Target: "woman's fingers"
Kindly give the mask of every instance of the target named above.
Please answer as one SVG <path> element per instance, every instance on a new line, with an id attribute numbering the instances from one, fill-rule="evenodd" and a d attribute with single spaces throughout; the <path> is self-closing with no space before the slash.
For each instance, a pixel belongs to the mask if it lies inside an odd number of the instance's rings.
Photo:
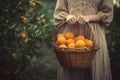
<path id="1" fill-rule="evenodd" d="M 77 20 L 76 17 L 74 17 L 71 19 L 71 23 L 74 24 L 75 24 Z"/>
<path id="2" fill-rule="evenodd" d="M 88 21 L 87 22 L 87 17 L 86 16 L 82 16 L 76 17 L 73 15 L 68 15 L 66 18 L 67 23 L 70 24 L 74 24 L 79 23 L 81 25 L 85 25 Z"/>
<path id="3" fill-rule="evenodd" d="M 78 20 L 76 16 L 74 19 L 74 24 L 77 24 Z"/>
<path id="4" fill-rule="evenodd" d="M 85 20 L 81 15 L 78 19 L 79 24 L 81 25 L 85 25 L 87 22 Z"/>
<path id="5" fill-rule="evenodd" d="M 77 22 L 77 18 L 75 16 L 71 15 L 67 16 L 67 20 L 66 18 L 68 24 L 75 24 Z"/>

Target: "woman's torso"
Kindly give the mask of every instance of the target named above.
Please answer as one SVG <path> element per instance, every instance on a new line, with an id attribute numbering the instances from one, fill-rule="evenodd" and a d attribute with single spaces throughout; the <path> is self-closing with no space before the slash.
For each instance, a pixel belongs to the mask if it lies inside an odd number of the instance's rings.
<path id="1" fill-rule="evenodd" d="M 76 16 L 83 15 L 90 15 L 97 14 L 99 7 L 99 3 L 100 5 L 101 0 L 67 0 L 68 4 L 68 8 L 69 14 L 76 15 Z"/>

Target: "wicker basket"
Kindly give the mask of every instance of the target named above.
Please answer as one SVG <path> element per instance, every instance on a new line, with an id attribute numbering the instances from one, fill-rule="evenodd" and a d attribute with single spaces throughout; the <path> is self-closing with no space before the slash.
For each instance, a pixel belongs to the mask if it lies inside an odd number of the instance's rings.
<path id="1" fill-rule="evenodd" d="M 62 23 L 58 28 L 56 32 L 55 37 L 53 42 L 53 46 L 54 50 L 59 62 L 63 67 L 73 69 L 90 68 L 89 67 L 91 66 L 92 62 L 93 59 L 95 55 L 97 50 L 98 50 L 98 48 L 95 44 L 91 49 L 85 48 L 71 48 L 73 49 L 69 48 L 61 48 L 56 45 L 56 41 L 57 35 L 59 32 L 61 28 L 64 23 Z M 92 37 L 89 38 L 91 38 L 95 39 L 94 38 L 92 34 Z"/>

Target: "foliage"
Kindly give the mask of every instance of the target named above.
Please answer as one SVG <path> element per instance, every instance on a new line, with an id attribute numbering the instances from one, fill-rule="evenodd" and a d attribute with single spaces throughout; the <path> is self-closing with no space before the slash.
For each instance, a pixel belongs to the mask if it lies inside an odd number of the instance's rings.
<path id="1" fill-rule="evenodd" d="M 48 18 L 48 16 L 43 10 L 44 3 L 42 1 L 38 0 L 0 0 L 0 13 L 1 11 L 0 20 L 0 59 L 0 80 L 12 80 L 16 79 L 21 80 L 25 80 L 23 79 L 24 77 L 28 79 L 30 78 L 26 75 L 25 76 L 26 70 L 26 68 L 27 70 L 29 65 L 30 67 L 30 62 L 33 56 L 36 55 L 41 55 L 40 52 L 42 45 L 41 46 L 42 41 L 53 36 L 52 33 L 53 35 L 54 28 L 51 28 L 53 24 L 53 20 Z M 20 36 L 23 32 L 26 36 L 24 37 Z M 20 75 L 21 74 L 23 75 Z"/>
<path id="2" fill-rule="evenodd" d="M 57 64 L 58 63 L 55 55 L 52 49 L 51 44 L 52 36 L 47 37 L 45 40 L 44 40 L 41 48 L 41 52 L 39 52 L 43 55 L 41 56 L 36 56 L 36 60 L 34 60 L 34 57 L 31 62 L 32 66 L 32 73 L 30 74 L 32 79 L 33 80 L 56 80 Z M 53 15 L 55 4 L 56 1 L 52 0 L 42 0 L 45 4 L 43 5 L 45 5 L 43 9 L 44 12 L 49 15 L 49 17 L 48 15 L 49 19 L 53 19 Z M 53 30 L 53 34 L 52 32 L 51 35 L 54 35 L 55 27 L 50 28 Z"/>
<path id="3" fill-rule="evenodd" d="M 119 8 L 115 6 L 114 9 L 114 16 L 112 24 L 110 26 L 106 28 L 106 33 L 108 45 L 109 52 L 110 56 L 111 62 L 112 67 L 116 68 L 120 68 L 120 53 L 119 55 L 120 51 L 120 48 L 119 50 L 120 46 L 120 21 L 119 23 L 120 19 L 119 15 L 120 11 L 120 8 Z"/>

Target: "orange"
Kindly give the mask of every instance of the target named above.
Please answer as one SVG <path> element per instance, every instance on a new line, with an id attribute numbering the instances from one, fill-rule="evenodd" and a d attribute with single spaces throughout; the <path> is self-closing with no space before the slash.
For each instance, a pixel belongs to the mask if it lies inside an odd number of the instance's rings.
<path id="1" fill-rule="evenodd" d="M 23 32 L 19 35 L 23 38 L 26 38 L 28 36 Z"/>
<path id="2" fill-rule="evenodd" d="M 90 48 L 93 46 L 93 41 L 91 40 L 86 40 L 86 45 L 89 49 Z"/>
<path id="3" fill-rule="evenodd" d="M 75 39 L 75 42 L 79 40 L 85 40 L 85 37 L 81 35 L 80 34 L 79 36 L 75 37 L 74 41 Z"/>
<path id="4" fill-rule="evenodd" d="M 27 17 L 23 16 L 21 16 L 21 18 L 22 22 L 26 22 L 27 21 Z"/>
<path id="5" fill-rule="evenodd" d="M 30 2 L 30 6 L 32 7 L 35 7 L 36 5 L 36 3 L 34 2 Z"/>
<path id="6" fill-rule="evenodd" d="M 57 43 L 60 44 L 65 44 L 66 42 L 66 38 L 64 37 L 60 37 L 57 39 Z"/>
<path id="7" fill-rule="evenodd" d="M 64 44 L 59 45 L 60 48 L 66 48 L 68 47 Z"/>
<path id="8" fill-rule="evenodd" d="M 82 48 L 86 46 L 86 45 L 85 41 L 81 40 L 78 40 L 75 44 L 76 47 L 81 47 Z"/>
<path id="9" fill-rule="evenodd" d="M 63 34 L 59 34 L 58 33 L 57 38 L 61 37 L 65 37 L 65 35 Z"/>
<path id="10" fill-rule="evenodd" d="M 67 45 L 71 44 L 69 43 L 74 43 L 74 40 L 72 39 L 68 39 L 66 42 Z"/>
<path id="11" fill-rule="evenodd" d="M 75 43 L 70 43 L 68 46 L 68 48 L 75 48 Z"/>
<path id="12" fill-rule="evenodd" d="M 69 39 L 73 39 L 74 38 L 74 34 L 71 32 L 67 32 L 65 35 L 66 38 Z"/>
<path id="13" fill-rule="evenodd" d="M 23 39 L 23 43 L 27 43 L 28 42 L 28 38 L 24 38 L 26 39 Z"/>

